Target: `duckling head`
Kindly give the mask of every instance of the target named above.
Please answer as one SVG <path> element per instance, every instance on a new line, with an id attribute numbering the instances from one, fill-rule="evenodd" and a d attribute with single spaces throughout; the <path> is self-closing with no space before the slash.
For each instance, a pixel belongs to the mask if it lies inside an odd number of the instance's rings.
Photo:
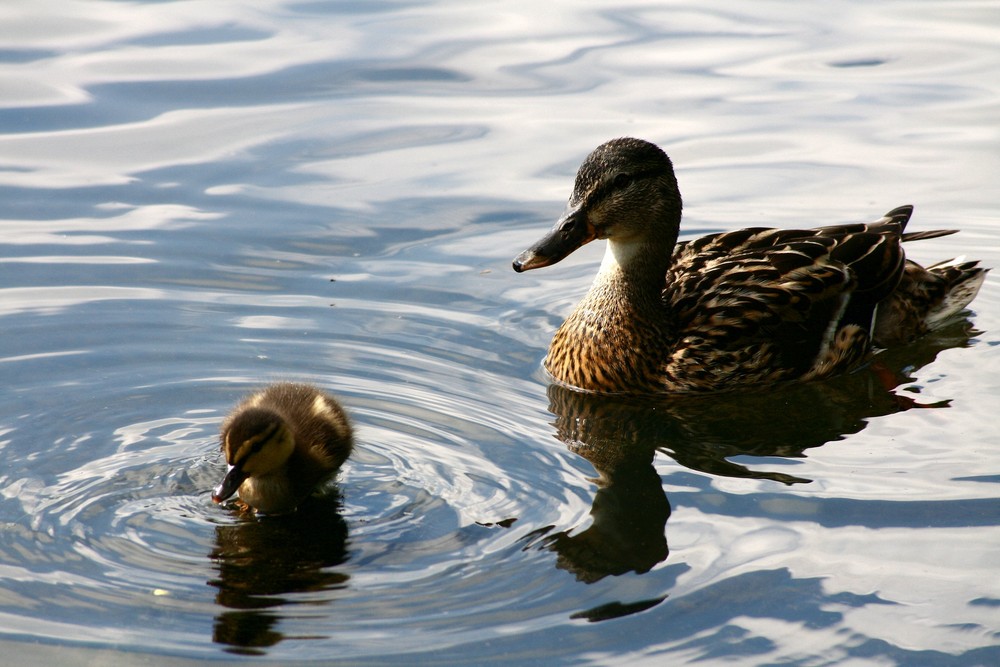
<path id="1" fill-rule="evenodd" d="M 577 249 L 595 239 L 608 239 L 612 250 L 624 257 L 635 254 L 637 247 L 651 245 L 668 251 L 676 241 L 681 214 L 682 202 L 670 159 L 658 146 L 643 140 L 631 138 L 618 138 L 602 144 L 587 157 L 577 172 L 574 188 L 564 213 L 547 235 L 517 257 L 513 263 L 514 271 L 521 272 L 557 263 Z"/>
<path id="2" fill-rule="evenodd" d="M 231 497 L 247 478 L 264 476 L 279 469 L 287 462 L 295 447 L 294 437 L 290 428 L 283 418 L 274 411 L 262 408 L 248 408 L 233 417 L 224 427 L 222 435 L 223 447 L 228 465 L 227 473 L 212 495 L 213 502 L 220 503 Z"/>

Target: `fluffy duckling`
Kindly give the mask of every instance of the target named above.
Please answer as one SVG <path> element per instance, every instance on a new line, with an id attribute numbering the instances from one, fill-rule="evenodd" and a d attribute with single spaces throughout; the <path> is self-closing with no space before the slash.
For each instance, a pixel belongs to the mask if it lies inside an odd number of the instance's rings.
<path id="1" fill-rule="evenodd" d="M 899 207 L 873 223 L 793 230 L 756 228 L 717 234 L 678 243 L 682 204 L 671 161 L 658 146 L 638 139 L 622 137 L 595 148 L 580 167 L 565 213 L 547 235 L 513 261 L 517 272 L 552 265 L 593 239 L 608 239 L 605 257 L 589 292 L 557 331 L 544 362 L 549 373 L 562 384 L 597 392 L 664 392 L 709 391 L 824 377 L 851 370 L 868 358 L 873 348 L 902 344 L 950 320 L 974 298 L 986 275 L 975 261 L 949 260 L 925 268 L 905 258 L 902 242 L 944 236 L 952 231 L 903 232 L 913 207 Z"/>
<path id="2" fill-rule="evenodd" d="M 238 492 L 241 502 L 262 514 L 290 513 L 322 483 L 334 475 L 349 455 L 353 446 L 352 428 L 344 411 L 334 399 L 313 386 L 293 383 L 275 383 L 251 395 L 240 403 L 222 424 L 221 446 L 228 465 L 227 473 L 212 495 L 212 500 L 219 504 Z"/>

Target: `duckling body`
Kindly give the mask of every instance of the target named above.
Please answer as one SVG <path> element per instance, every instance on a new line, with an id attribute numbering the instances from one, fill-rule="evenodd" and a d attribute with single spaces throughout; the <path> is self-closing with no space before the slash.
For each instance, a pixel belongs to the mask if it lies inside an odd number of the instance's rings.
<path id="1" fill-rule="evenodd" d="M 987 272 L 975 263 L 951 260 L 925 268 L 905 259 L 902 242 L 948 235 L 953 231 L 904 232 L 913 207 L 899 207 L 873 223 L 794 230 L 755 228 L 706 236 L 692 241 L 677 243 L 682 204 L 671 162 L 662 150 L 647 141 L 626 138 L 613 140 L 596 148 L 580 167 L 567 209 L 550 233 L 514 260 L 516 272 L 554 264 L 593 239 L 609 240 L 603 263 L 588 293 L 554 335 L 544 364 L 557 381 L 581 389 L 603 392 L 674 392 L 711 391 L 824 377 L 850 370 L 867 359 L 873 348 L 909 342 L 962 310 L 975 296 Z"/>
<path id="2" fill-rule="evenodd" d="M 321 484 L 332 477 L 350 454 L 353 446 L 352 428 L 344 411 L 333 398 L 313 386 L 294 383 L 275 383 L 249 396 L 239 404 L 223 423 L 221 430 L 222 449 L 229 467 L 224 478 L 211 496 L 219 504 L 238 492 L 241 502 L 263 514 L 278 514 L 291 512 Z"/>

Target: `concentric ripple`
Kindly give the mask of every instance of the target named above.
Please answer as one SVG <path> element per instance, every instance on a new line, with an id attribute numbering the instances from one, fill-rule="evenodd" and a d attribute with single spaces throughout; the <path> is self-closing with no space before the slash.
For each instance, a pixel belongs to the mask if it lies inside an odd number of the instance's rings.
<path id="1" fill-rule="evenodd" d="M 531 349 L 511 356 L 528 359 L 525 380 L 513 379 L 510 360 L 496 352 L 519 347 L 498 330 L 488 299 L 472 310 L 465 296 L 460 310 L 447 308 L 453 294 L 428 291 L 414 300 L 442 304 L 430 309 L 383 294 L 380 302 L 336 296 L 340 285 L 315 277 L 312 291 L 330 291 L 333 300 L 313 294 L 241 297 L 193 287 L 166 291 L 163 299 L 124 302 L 146 334 L 117 342 L 117 357 L 95 365 L 104 348 L 94 343 L 82 346 L 71 384 L 55 387 L 41 380 L 22 389 L 41 403 L 67 406 L 51 424 L 39 410 L 7 432 L 9 468 L 3 482 L 3 512 L 9 527 L 2 561 L 22 564 L 21 582 L 2 615 L 12 635 L 103 645 L 124 643 L 159 652 L 194 655 L 215 645 L 230 652 L 295 655 L 318 643 L 334 642 L 342 655 L 428 651 L 471 640 L 452 634 L 455 615 L 487 637 L 499 632 L 514 609 L 522 619 L 552 613 L 534 599 L 553 584 L 532 562 L 550 556 L 524 548 L 538 526 L 584 523 L 589 507 L 584 465 L 547 433 L 544 390 L 530 378 L 537 362 Z M 246 391 L 280 377 L 318 383 L 338 395 L 356 422 L 358 449 L 326 494 L 292 517 L 256 519 L 210 503 L 209 492 L 223 472 L 216 436 L 223 413 Z M 199 330 L 217 373 L 199 378 L 141 377 L 150 367 L 129 369 L 116 360 L 149 356 L 178 333 L 160 313 L 167 311 L 221 311 L 231 327 Z M 256 363 L 282 371 L 227 376 L 223 369 L 243 364 L 248 347 Z M 114 390 L 92 396 L 78 389 L 101 378 L 117 378 Z M 102 304 L 70 304 L 55 316 L 69 318 Z M 35 442 L 51 442 L 41 462 Z M 407 271 L 425 270 L 408 260 Z"/>
<path id="2" fill-rule="evenodd" d="M 1000 664 L 996 404 L 1000 389 L 995 182 L 998 34 L 992 6 L 948 3 L 632 3 L 490 4 L 359 2 L 36 2 L 4 7 L 0 118 L 0 388 L 0 643 L 11 665 L 234 661 L 409 664 Z M 509 261 L 557 217 L 581 158 L 602 140 L 627 134 L 655 140 L 672 154 L 685 200 L 684 236 L 764 224 L 782 226 L 859 221 L 906 202 L 917 205 L 911 229 L 957 228 L 961 234 L 913 244 L 909 257 L 926 263 L 964 254 L 993 268 L 971 318 L 837 381 L 739 396 L 671 400 L 592 396 L 549 385 L 538 364 L 553 331 L 587 287 L 600 260 L 598 243 L 543 271 L 514 276 Z M 290 516 L 256 519 L 208 497 L 223 471 L 216 433 L 225 413 L 245 393 L 273 380 L 311 381 L 339 396 L 357 426 L 357 450 L 325 493 Z"/>

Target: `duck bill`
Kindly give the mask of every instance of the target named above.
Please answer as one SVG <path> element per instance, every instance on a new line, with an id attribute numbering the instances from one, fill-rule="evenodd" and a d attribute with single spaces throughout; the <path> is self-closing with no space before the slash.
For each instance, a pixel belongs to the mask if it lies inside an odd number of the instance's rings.
<path id="1" fill-rule="evenodd" d="M 231 497 L 238 489 L 247 476 L 241 469 L 235 466 L 229 466 L 227 473 L 221 482 L 214 490 L 212 494 L 212 500 L 216 503 L 220 503 Z"/>
<path id="2" fill-rule="evenodd" d="M 566 212 L 548 233 L 540 240 L 517 256 L 513 263 L 514 271 L 521 272 L 551 265 L 560 261 L 577 249 L 596 238 L 596 232 L 588 222 L 586 214 L 578 207 Z"/>

